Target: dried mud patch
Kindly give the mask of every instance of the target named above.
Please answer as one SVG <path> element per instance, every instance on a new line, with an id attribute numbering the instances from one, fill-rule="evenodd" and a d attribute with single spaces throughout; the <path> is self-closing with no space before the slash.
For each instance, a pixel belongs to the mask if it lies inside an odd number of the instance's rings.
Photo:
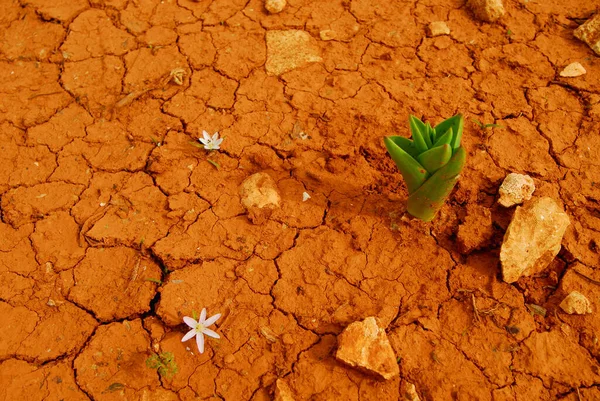
<path id="1" fill-rule="evenodd" d="M 413 383 L 421 400 L 578 400 L 600 398 L 600 289 L 600 150 L 600 63 L 592 50 L 573 36 L 573 30 L 595 12 L 593 1 L 543 2 L 504 0 L 506 15 L 493 25 L 477 21 L 467 6 L 451 1 L 290 1 L 280 14 L 267 13 L 263 0 L 144 0 L 7 0 L 0 5 L 0 400 L 269 400 L 288 391 L 295 400 L 399 400 Z M 383 135 L 408 135 L 407 118 L 411 113 L 433 124 L 460 111 L 465 117 L 463 141 L 469 160 L 455 191 L 432 224 L 413 220 L 406 212 L 407 189 L 381 143 Z M 531 175 L 537 188 L 534 196 L 552 196 L 571 217 L 559 254 L 544 272 L 509 285 L 500 278 L 499 249 L 514 210 L 497 205 L 498 186 L 509 172 Z M 401 376 L 384 382 L 336 361 L 337 336 L 349 323 L 375 317 L 391 339 Z M 268 174 L 281 201 L 267 212 L 246 208 L 240 198 L 240 185 L 254 173 Z M 206 352 L 199 354 L 193 340 L 180 342 L 188 328 L 181 319 L 203 310 L 223 314 L 213 327 L 221 338 L 206 338 Z M 568 316 L 558 305 L 573 290 L 589 298 L 593 313 Z M 225 138 L 219 150 L 210 152 L 196 146 L 204 131 Z M 173 355 L 178 372 L 171 376 L 145 362 Z M 560 77 L 563 68 L 577 60 L 588 72 L 577 78 Z M 445 21 L 451 33 L 432 37 L 427 27 L 432 22 Z"/>

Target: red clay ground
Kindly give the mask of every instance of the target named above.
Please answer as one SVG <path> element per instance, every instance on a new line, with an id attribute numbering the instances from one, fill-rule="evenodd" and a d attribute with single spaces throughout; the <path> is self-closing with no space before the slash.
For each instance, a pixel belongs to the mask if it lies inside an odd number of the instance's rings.
<path id="1" fill-rule="evenodd" d="M 260 0 L 0 0 L 0 301 L 0 400 L 269 400 L 278 377 L 290 386 L 296 400 L 398 400 L 403 382 L 414 383 L 422 400 L 600 400 L 600 208 L 600 61 L 586 45 L 573 37 L 572 31 L 595 11 L 591 0 L 506 1 L 507 15 L 497 24 L 480 24 L 459 0 L 291 0 L 281 15 L 267 15 Z M 410 112 L 435 123 L 460 111 L 467 117 L 463 141 L 470 158 L 452 198 L 432 224 L 411 219 L 403 212 L 407 191 L 381 140 L 385 134 L 408 135 L 407 118 Z M 561 200 L 572 219 L 561 252 L 545 274 L 509 285 L 501 281 L 497 253 L 512 212 L 495 204 L 498 186 L 509 171 L 534 176 L 538 194 Z M 334 357 L 336 337 L 347 324 L 374 315 L 387 330 L 400 365 L 401 377 L 383 382 L 339 364 Z M 278 76 L 266 75 L 266 31 L 300 29 L 312 35 L 323 60 Z M 240 203 L 237 189 L 246 176 L 265 170 L 277 180 L 284 205 L 262 224 L 251 224 Z M 215 327 L 222 339 L 208 341 L 205 354 L 199 355 L 192 342 L 180 343 L 186 329 L 181 317 L 203 308 L 224 314 Z M 571 289 L 585 293 L 595 312 L 585 316 L 567 316 L 556 306 Z M 179 370 L 172 378 L 162 377 L 144 363 L 152 353 L 173 352 Z M 226 136 L 221 151 L 210 155 L 191 145 L 204 129 Z M 560 78 L 558 72 L 572 61 L 580 61 L 589 73 L 579 78 Z M 447 21 L 452 34 L 429 39 L 425 34 L 429 21 Z M 170 70 L 184 68 L 183 85 L 168 82 Z M 546 317 L 531 313 L 530 303 L 547 308 Z M 320 40 L 321 30 L 335 30 L 335 40 Z M 504 126 L 481 130 L 472 120 Z M 313 197 L 302 203 L 304 190 Z"/>

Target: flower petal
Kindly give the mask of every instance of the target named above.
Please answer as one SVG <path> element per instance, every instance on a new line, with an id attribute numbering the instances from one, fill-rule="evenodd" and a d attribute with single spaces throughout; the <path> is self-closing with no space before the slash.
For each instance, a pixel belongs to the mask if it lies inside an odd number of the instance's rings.
<path id="1" fill-rule="evenodd" d="M 181 342 L 183 342 L 187 341 L 192 338 L 196 335 L 196 331 L 195 330 L 191 330 L 182 338 Z"/>
<path id="2" fill-rule="evenodd" d="M 216 322 L 221 316 L 220 312 L 219 314 L 214 315 L 204 321 L 203 325 L 206 327 L 210 326 Z"/>
<path id="3" fill-rule="evenodd" d="M 220 138 L 216 140 L 215 139 L 214 144 L 218 146 L 223 142 L 224 138 Z"/>
<path id="4" fill-rule="evenodd" d="M 204 352 L 204 337 L 202 333 L 198 333 L 196 337 L 196 340 L 199 352 L 202 353 Z"/>
<path id="5" fill-rule="evenodd" d="M 199 142 L 200 142 L 205 145 L 207 145 L 209 142 L 210 144 L 210 140 L 199 138 L 198 137 Z"/>
<path id="6" fill-rule="evenodd" d="M 184 315 L 183 320 L 187 326 L 188 325 L 190 328 L 195 329 L 198 323 L 196 320 L 190 317 Z"/>
<path id="7" fill-rule="evenodd" d="M 204 140 L 209 141 L 211 140 L 211 136 L 207 132 L 203 130 L 203 136 Z"/>
<path id="8" fill-rule="evenodd" d="M 204 321 L 205 323 L 207 313 L 206 308 L 203 308 L 200 315 L 199 322 L 199 323 L 204 324 Z"/>
<path id="9" fill-rule="evenodd" d="M 220 133 L 216 132 L 215 133 L 212 137 L 212 141 L 217 141 L 219 138 L 219 134 Z"/>
<path id="10" fill-rule="evenodd" d="M 220 338 L 220 335 L 214 331 L 209 329 L 204 328 L 203 333 L 210 337 L 215 338 Z"/>

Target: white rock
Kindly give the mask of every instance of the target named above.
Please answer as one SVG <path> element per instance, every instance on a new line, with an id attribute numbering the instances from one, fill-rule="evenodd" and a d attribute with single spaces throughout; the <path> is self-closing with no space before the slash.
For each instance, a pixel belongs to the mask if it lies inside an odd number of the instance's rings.
<path id="1" fill-rule="evenodd" d="M 281 12 L 285 7 L 287 3 L 286 0 L 266 0 L 265 3 L 265 7 L 271 14 L 275 14 Z"/>
<path id="2" fill-rule="evenodd" d="M 304 202 L 311 198 L 310 194 L 306 193 L 308 192 L 303 192 L 303 196 L 302 198 L 303 202 Z"/>
<path id="3" fill-rule="evenodd" d="M 349 365 L 377 375 L 385 379 L 390 379 L 399 375 L 399 369 L 394 352 L 390 344 L 385 329 L 378 327 L 375 317 L 368 317 L 360 322 L 355 322 L 346 327 L 342 333 L 338 336 L 338 349 L 336 353 L 336 358 L 341 361 Z"/>
<path id="4" fill-rule="evenodd" d="M 585 74 L 586 72 L 585 68 L 578 62 L 573 62 L 565 67 L 560 73 L 561 78 L 562 77 L 577 77 Z"/>
<path id="5" fill-rule="evenodd" d="M 529 276 L 545 269 L 558 253 L 561 247 L 561 241 L 566 229 L 570 223 L 569 217 L 553 199 L 548 197 L 536 199 L 516 208 L 514 215 L 506 231 L 501 249 L 500 256 L 504 281 L 510 283 L 517 281 L 522 276 Z"/>
<path id="6" fill-rule="evenodd" d="M 591 303 L 584 295 L 577 291 L 571 291 L 560 304 L 560 308 L 564 311 L 569 314 L 577 314 L 581 315 L 583 314 L 592 313 Z"/>
<path id="7" fill-rule="evenodd" d="M 442 35 L 448 35 L 450 34 L 450 30 L 446 23 L 443 21 L 433 21 L 435 22 L 431 22 L 428 26 L 428 36 L 433 37 L 439 36 Z"/>
<path id="8" fill-rule="evenodd" d="M 533 180 L 530 176 L 514 173 L 510 173 L 505 178 L 499 189 L 499 196 L 498 203 L 505 207 L 510 207 L 522 203 L 527 200 L 531 199 L 532 195 L 535 190 L 535 185 Z"/>

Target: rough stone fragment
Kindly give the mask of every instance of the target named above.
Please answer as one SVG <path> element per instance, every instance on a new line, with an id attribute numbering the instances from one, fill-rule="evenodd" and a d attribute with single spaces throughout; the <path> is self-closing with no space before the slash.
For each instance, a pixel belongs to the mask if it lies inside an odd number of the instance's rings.
<path id="1" fill-rule="evenodd" d="M 266 36 L 267 50 L 267 59 L 265 67 L 268 75 L 279 75 L 313 62 L 321 62 L 320 50 L 316 42 L 307 32 L 299 30 L 273 30 L 267 32 Z"/>
<path id="2" fill-rule="evenodd" d="M 569 314 L 578 314 L 580 315 L 588 313 L 592 313 L 591 303 L 584 295 L 577 291 L 573 291 L 567 295 L 559 305 L 562 310 Z"/>
<path id="3" fill-rule="evenodd" d="M 467 4 L 477 18 L 483 21 L 488 22 L 494 22 L 500 18 L 505 14 L 505 10 L 503 5 L 502 0 L 468 0 Z"/>
<path id="4" fill-rule="evenodd" d="M 457 239 L 462 252 L 467 254 L 474 250 L 481 248 L 486 245 L 493 235 L 493 230 L 491 212 L 489 208 L 476 205 L 470 206 L 467 207 L 467 214 L 464 222 L 459 227 L 457 235 Z"/>
<path id="5" fill-rule="evenodd" d="M 414 401 L 420 401 L 420 398 L 417 393 L 415 385 L 406 381 L 402 381 L 400 388 L 401 394 L 401 400 Z"/>
<path id="6" fill-rule="evenodd" d="M 531 199 L 532 195 L 535 190 L 535 185 L 533 180 L 530 176 L 514 173 L 509 173 L 506 177 L 500 187 L 499 192 L 500 197 L 498 201 L 499 204 L 505 207 L 510 207 L 522 203 L 527 200 Z"/>
<path id="7" fill-rule="evenodd" d="M 428 26 L 427 32 L 428 36 L 433 37 L 439 36 L 442 35 L 448 35 L 450 34 L 450 30 L 446 23 L 443 21 L 433 21 L 435 22 L 431 22 Z"/>
<path id="8" fill-rule="evenodd" d="M 281 203 L 281 198 L 277 185 L 273 179 L 269 174 L 260 172 L 252 175 L 242 182 L 239 191 L 242 205 L 248 210 L 250 218 L 253 222 L 258 223 L 269 217 L 271 213 L 275 208 L 279 208 Z"/>
<path id="9" fill-rule="evenodd" d="M 283 380 L 279 379 L 275 382 L 275 386 L 274 401 L 294 401 L 293 393 L 289 387 Z"/>
<path id="10" fill-rule="evenodd" d="M 585 68 L 578 62 L 575 62 L 568 65 L 560 72 L 560 76 L 563 77 L 577 77 L 585 74 L 586 72 Z"/>
<path id="11" fill-rule="evenodd" d="M 266 0 L 265 3 L 265 7 L 269 13 L 274 14 L 281 12 L 285 7 L 288 1 L 284 0 Z"/>
<path id="12" fill-rule="evenodd" d="M 574 35 L 579 39 L 583 41 L 591 47 L 596 54 L 600 55 L 600 13 L 596 13 L 595 16 L 588 20 L 574 31 Z"/>
<path id="13" fill-rule="evenodd" d="M 517 281 L 522 275 L 527 276 L 537 273 L 546 268 L 558 253 L 561 247 L 561 241 L 567 227 L 570 223 L 569 217 L 552 198 L 542 197 L 517 208 L 505 234 L 500 255 L 504 281 L 510 283 Z"/>
<path id="14" fill-rule="evenodd" d="M 385 379 L 390 379 L 399 374 L 399 369 L 394 352 L 390 344 L 384 329 L 378 327 L 375 317 L 368 317 L 364 320 L 350 324 L 338 337 L 338 349 L 336 354 L 336 358 L 353 367 L 359 368 L 375 374 Z"/>

